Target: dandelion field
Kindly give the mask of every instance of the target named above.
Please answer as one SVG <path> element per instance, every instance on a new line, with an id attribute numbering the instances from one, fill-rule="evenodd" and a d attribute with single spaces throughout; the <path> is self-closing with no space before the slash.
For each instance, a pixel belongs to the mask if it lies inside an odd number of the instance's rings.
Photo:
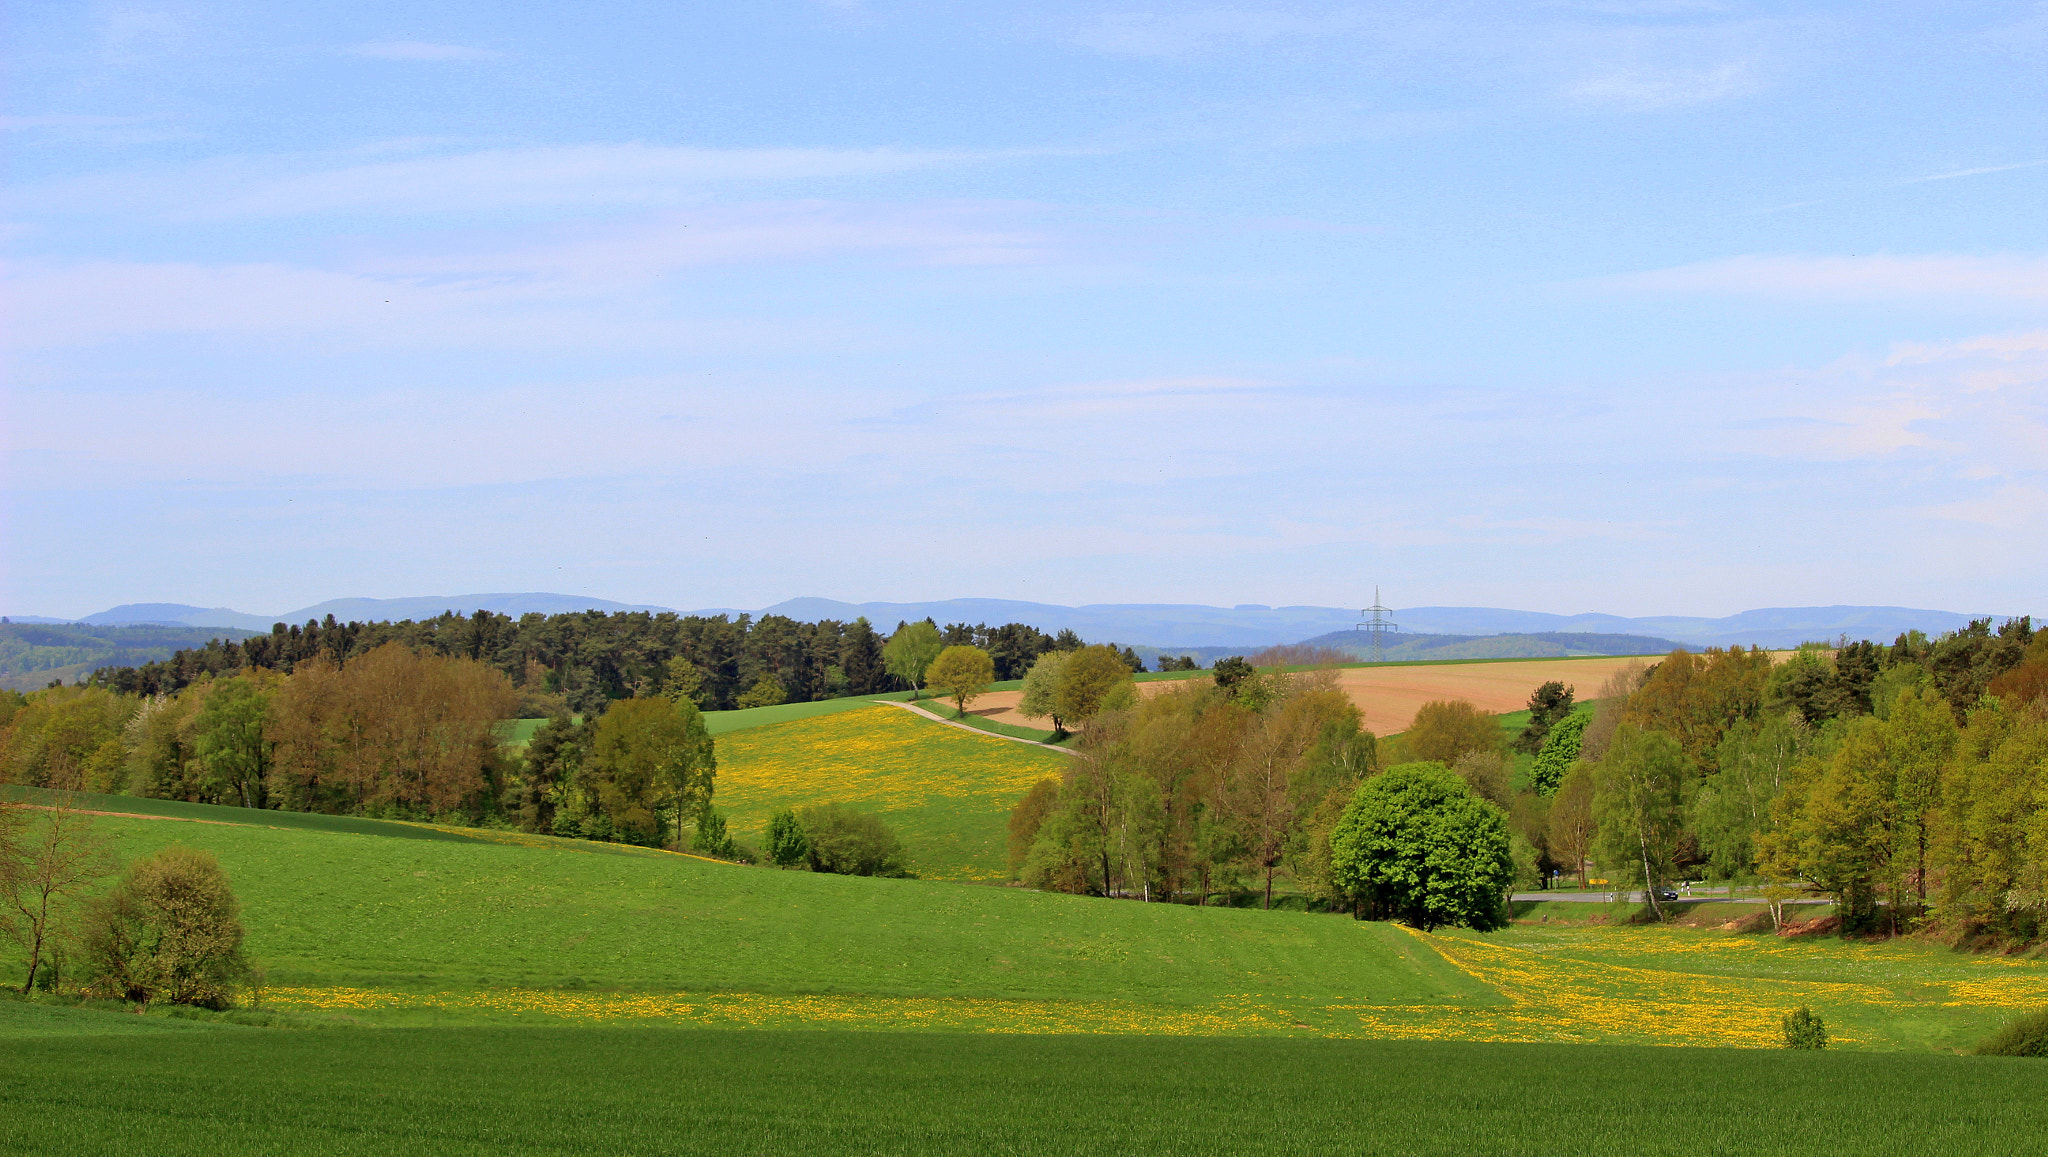
<path id="1" fill-rule="evenodd" d="M 926 879 L 998 881 L 1007 877 L 1006 821 L 1012 808 L 1037 779 L 1060 774 L 1070 757 L 1024 744 L 991 739 L 938 723 L 897 707 L 874 705 L 728 732 L 719 736 L 716 801 L 741 841 L 759 843 L 771 815 L 779 809 L 838 801 L 880 814 L 905 841 L 915 871 Z"/>

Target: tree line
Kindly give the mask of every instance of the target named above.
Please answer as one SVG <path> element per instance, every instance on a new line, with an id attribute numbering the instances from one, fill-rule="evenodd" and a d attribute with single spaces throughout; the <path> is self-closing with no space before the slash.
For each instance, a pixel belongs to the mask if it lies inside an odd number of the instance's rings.
<path id="1" fill-rule="evenodd" d="M 1803 648 L 1782 663 L 1757 648 L 1680 652 L 1620 671 L 1585 705 L 1561 682 L 1531 692 L 1529 724 L 1510 738 L 1496 719 L 1462 700 L 1427 703 L 1404 734 L 1377 740 L 1327 675 L 1224 659 L 1212 680 L 1191 681 L 1145 699 L 1122 687 L 1102 695 L 1067 774 L 1034 786 L 1010 817 L 1012 870 L 1032 886 L 1100 895 L 1197 902 L 1250 886 L 1270 902 L 1276 874 L 1326 908 L 1435 923 L 1499 926 L 1505 889 L 1598 871 L 1614 890 L 1640 890 L 1653 915 L 1664 916 L 1660 892 L 1684 879 L 1766 880 L 1778 900 L 1803 891 L 1830 895 L 1848 930 L 1939 928 L 1958 934 L 2037 940 L 2048 917 L 2048 634 L 2023 617 L 1995 627 L 1988 619 L 1933 640 L 1910 632 L 1888 646 L 1867 641 Z"/>
<path id="2" fill-rule="evenodd" d="M 1653 912 L 1665 885 L 1691 878 L 1761 879 L 1773 885 L 1774 902 L 1802 889 L 1831 897 L 1844 930 L 1898 932 L 1924 928 L 1962 937 L 2038 940 L 2048 919 L 2048 634 L 2021 617 L 1995 628 L 1985 619 L 1933 641 L 1912 633 L 1888 646 L 1867 642 L 1801 650 L 1781 665 L 1754 651 L 1679 655 L 1621 676 L 1585 731 L 1584 750 L 1550 800 L 1551 850 L 1569 859 L 1583 848 L 1619 886 L 1645 888 Z"/>
<path id="3" fill-rule="evenodd" d="M 866 619 L 806 623 L 778 615 L 703 616 L 640 612 L 504 615 L 480 610 L 467 617 L 451 613 L 420 622 L 338 622 L 332 617 L 299 625 L 276 624 L 270 633 L 179 650 L 166 660 L 95 670 L 88 683 L 129 695 L 154 696 L 176 693 L 197 682 L 261 670 L 288 674 L 317 659 L 338 667 L 394 642 L 426 654 L 474 660 L 503 674 L 518 693 L 517 713 L 527 718 L 600 713 L 610 701 L 660 694 L 681 680 L 701 710 L 718 710 L 909 690 L 915 681 L 892 672 L 882 656 L 886 640 Z M 1083 642 L 1068 629 L 1053 636 L 1021 622 L 999 625 L 931 624 L 945 645 L 974 645 L 990 654 L 998 680 L 1021 678 L 1041 653 L 1077 649 Z M 1134 652 L 1124 647 L 1120 652 L 1133 669 L 1143 669 Z"/>

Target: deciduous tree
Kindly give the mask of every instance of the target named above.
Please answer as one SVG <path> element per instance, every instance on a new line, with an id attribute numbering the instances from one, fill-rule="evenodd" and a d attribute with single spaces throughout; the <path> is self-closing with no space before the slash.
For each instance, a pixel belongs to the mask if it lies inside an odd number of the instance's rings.
<path id="1" fill-rule="evenodd" d="M 937 627 L 929 620 L 900 624 L 883 649 L 883 660 L 890 674 L 917 690 L 922 691 L 926 671 L 945 646 Z"/>
<path id="2" fill-rule="evenodd" d="M 995 680 L 993 661 L 986 651 L 972 645 L 953 645 L 945 648 L 931 663 L 925 673 L 925 682 L 954 699 L 957 712 L 964 715 L 967 704 L 986 691 Z"/>
<path id="3" fill-rule="evenodd" d="M 26 953 L 26 975 L 22 991 L 29 993 L 73 906 L 117 864 L 107 843 L 95 831 L 91 816 L 63 809 L 48 810 L 32 821 L 25 814 L 27 810 L 0 804 L 0 929 Z"/>
<path id="4" fill-rule="evenodd" d="M 1416 762 L 1396 766 L 1360 785 L 1330 838 L 1333 876 L 1345 891 L 1370 898 L 1374 906 L 1424 930 L 1451 924 L 1489 932 L 1506 924 L 1506 896 L 1515 872 L 1506 817 L 1497 807 L 1472 795 L 1462 780 L 1438 762 Z"/>
<path id="5" fill-rule="evenodd" d="M 155 1000 L 214 1008 L 230 1008 L 251 970 L 243 948 L 245 934 L 240 921 L 240 906 L 214 854 L 173 845 L 132 863 L 117 886 L 92 907 L 82 939 L 90 991 L 145 1004 Z"/>

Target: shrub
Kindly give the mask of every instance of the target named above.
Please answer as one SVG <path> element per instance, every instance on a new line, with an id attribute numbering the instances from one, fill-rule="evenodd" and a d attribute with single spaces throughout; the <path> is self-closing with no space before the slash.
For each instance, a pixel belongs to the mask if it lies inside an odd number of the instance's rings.
<path id="1" fill-rule="evenodd" d="M 88 910 L 81 939 L 88 993 L 143 1003 L 158 1001 L 217 1009 L 228 1008 L 252 971 L 243 952 L 244 931 L 239 920 L 239 903 L 213 853 L 172 846 L 132 864 L 114 889 Z"/>
<path id="2" fill-rule="evenodd" d="M 804 862 L 809 856 L 810 843 L 802 824 L 792 810 L 786 809 L 776 812 L 770 819 L 766 835 L 766 849 L 771 862 L 780 867 L 790 867 Z"/>
<path id="3" fill-rule="evenodd" d="M 809 842 L 808 861 L 813 871 L 852 875 L 905 877 L 909 875 L 904 848 L 896 836 L 878 816 L 854 811 L 842 804 L 831 803 L 802 809 L 796 815 Z"/>
<path id="4" fill-rule="evenodd" d="M 738 846 L 729 834 L 724 816 L 706 804 L 701 811 L 697 820 L 691 850 L 711 857 L 730 860 L 741 858 Z"/>
<path id="5" fill-rule="evenodd" d="M 2048 1006 L 2021 1016 L 1982 1041 L 1975 1050 L 1977 1055 L 1994 1056 L 2048 1057 Z"/>
<path id="6" fill-rule="evenodd" d="M 1828 1036 L 1823 1020 L 1806 1006 L 1802 1006 L 1784 1016 L 1782 1023 L 1784 1048 L 1802 1050 L 1822 1050 L 1828 1048 Z"/>

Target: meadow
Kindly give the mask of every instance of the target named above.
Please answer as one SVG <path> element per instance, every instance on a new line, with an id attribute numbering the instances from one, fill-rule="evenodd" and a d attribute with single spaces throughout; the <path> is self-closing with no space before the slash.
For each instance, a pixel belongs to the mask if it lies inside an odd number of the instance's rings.
<path id="1" fill-rule="evenodd" d="M 1007 878 L 1006 820 L 1017 800 L 1039 779 L 1061 774 L 1068 755 L 972 734 L 893 705 L 867 704 L 855 710 L 814 713 L 771 725 L 728 731 L 719 736 L 716 801 L 738 839 L 759 845 L 771 814 L 780 809 L 838 801 L 881 814 L 906 842 L 914 869 L 922 878 L 995 882 Z"/>
<path id="2" fill-rule="evenodd" d="M 357 831 L 106 816 L 97 821 L 129 857 L 175 841 L 215 851 L 237 884 L 254 952 L 266 973 L 263 1007 L 295 1015 L 387 1026 L 475 1024 L 759 1028 L 1303 1037 L 1771 1047 L 1782 1012 L 1805 1003 L 1828 1019 L 1842 1047 L 1868 1051 L 1966 1049 L 2019 1009 L 2048 1003 L 2048 966 L 2012 957 L 1963 955 L 1913 940 L 1877 944 L 1727 931 L 1710 925 L 1755 912 L 1754 904 L 1697 904 L 1692 927 L 1559 925 L 1530 918 L 1489 937 L 1449 929 L 1430 934 L 1323 914 L 1122 902 L 928 881 L 851 878 L 726 864 L 655 850 L 517 834 L 356 820 Z M 1556 905 L 1572 917 L 1595 914 L 1601 905 Z"/>
<path id="3" fill-rule="evenodd" d="M 2048 1124 L 2037 1062 L 1996 1058 L 1398 1042 L 836 1033 L 461 1028 L 301 1031 L 214 1026 L 153 1034 L 101 1032 L 88 1022 L 61 1036 L 9 1040 L 0 1075 L 0 1149 L 46 1153 L 146 1152 L 163 1157 L 238 1155 L 590 1153 L 727 1155 L 802 1152 L 865 1154 L 1327 1153 L 1573 1157 L 2037 1152 Z M 77 1012 L 72 1020 L 119 1022 L 124 1014 Z"/>

